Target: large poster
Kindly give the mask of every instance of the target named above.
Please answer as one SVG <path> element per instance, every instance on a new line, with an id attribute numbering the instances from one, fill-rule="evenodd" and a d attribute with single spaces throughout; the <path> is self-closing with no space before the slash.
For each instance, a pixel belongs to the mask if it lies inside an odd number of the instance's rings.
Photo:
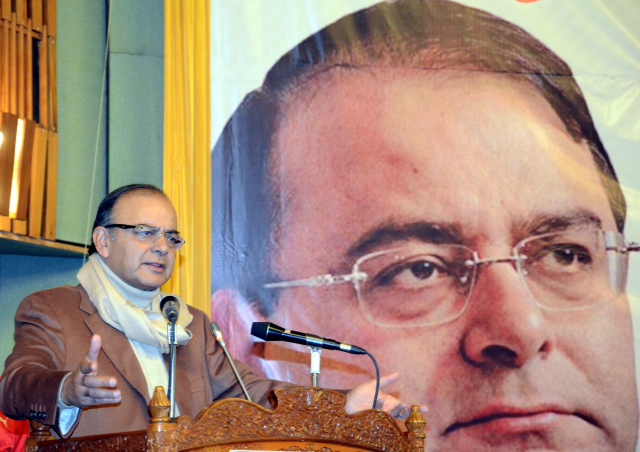
<path id="1" fill-rule="evenodd" d="M 310 385 L 311 352 L 306 346 L 262 341 L 250 335 L 253 322 L 265 322 L 363 347 L 375 358 L 383 375 L 399 373 L 397 381 L 383 389 L 408 402 L 429 406 L 427 450 L 635 450 L 638 434 L 637 353 L 640 256 L 634 256 L 632 242 L 640 240 L 639 196 L 640 178 L 640 4 L 634 1 L 414 0 L 380 1 L 216 0 L 212 2 L 213 114 L 213 317 L 222 327 L 233 355 L 265 376 Z M 376 376 L 370 357 L 326 350 L 321 355 L 319 385 L 328 388 L 349 388 Z"/>

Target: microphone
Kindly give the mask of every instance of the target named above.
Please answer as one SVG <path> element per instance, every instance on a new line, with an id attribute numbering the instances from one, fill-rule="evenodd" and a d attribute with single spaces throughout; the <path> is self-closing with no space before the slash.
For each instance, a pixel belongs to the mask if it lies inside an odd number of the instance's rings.
<path id="1" fill-rule="evenodd" d="M 167 295 L 162 298 L 160 302 L 160 309 L 164 317 L 168 320 L 167 331 L 167 337 L 170 349 L 170 366 L 168 395 L 170 400 L 170 416 L 173 420 L 175 416 L 175 382 L 176 360 L 176 349 L 177 345 L 176 336 L 176 322 L 178 318 L 179 308 L 179 301 L 174 295 Z"/>
<path id="2" fill-rule="evenodd" d="M 179 301 L 175 296 L 171 295 L 166 295 L 160 302 L 160 309 L 164 317 L 171 323 L 175 323 L 178 317 L 179 311 Z"/>
<path id="3" fill-rule="evenodd" d="M 237 380 L 238 381 L 245 396 L 248 401 L 252 402 L 251 398 L 236 367 L 233 360 L 228 351 L 224 340 L 223 335 L 221 330 L 216 322 L 211 322 L 209 327 L 214 337 L 222 349 L 226 357 L 229 362 Z"/>
<path id="4" fill-rule="evenodd" d="M 356 346 L 338 342 L 332 339 L 324 338 L 314 335 L 290 330 L 286 330 L 279 326 L 268 322 L 253 322 L 251 332 L 252 335 L 266 341 L 282 341 L 305 345 L 311 347 L 317 347 L 332 350 L 337 350 L 353 354 L 368 354 L 366 350 Z"/>

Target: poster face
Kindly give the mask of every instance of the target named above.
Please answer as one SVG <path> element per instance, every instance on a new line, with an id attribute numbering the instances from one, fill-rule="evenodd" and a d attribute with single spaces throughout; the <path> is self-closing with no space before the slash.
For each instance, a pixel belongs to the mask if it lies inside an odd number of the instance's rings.
<path id="1" fill-rule="evenodd" d="M 382 389 L 407 402 L 429 406 L 427 450 L 636 450 L 638 423 L 636 363 L 640 256 L 627 253 L 628 243 L 640 240 L 639 196 L 640 93 L 640 4 L 634 2 L 429 0 L 369 1 L 212 1 L 213 97 L 213 212 L 213 316 L 225 332 L 232 354 L 264 376 L 311 385 L 309 348 L 284 342 L 264 342 L 250 335 L 253 322 L 264 322 L 362 347 L 375 358 L 383 375 L 399 373 L 398 379 Z M 348 388 L 376 377 L 370 357 L 326 350 L 321 354 L 319 385 L 328 388 Z"/>

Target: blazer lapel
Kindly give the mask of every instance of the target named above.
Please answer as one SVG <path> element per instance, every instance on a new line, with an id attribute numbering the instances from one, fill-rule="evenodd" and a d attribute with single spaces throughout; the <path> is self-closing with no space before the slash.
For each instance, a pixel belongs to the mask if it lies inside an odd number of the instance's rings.
<path id="1" fill-rule="evenodd" d="M 95 307 L 89 299 L 85 291 L 82 291 L 81 309 L 89 314 L 85 322 L 92 333 L 100 335 L 102 340 L 102 351 L 120 372 L 122 376 L 145 400 L 149 400 L 146 380 L 144 374 L 136 356 L 128 340 L 122 332 L 112 327 L 102 320 Z"/>

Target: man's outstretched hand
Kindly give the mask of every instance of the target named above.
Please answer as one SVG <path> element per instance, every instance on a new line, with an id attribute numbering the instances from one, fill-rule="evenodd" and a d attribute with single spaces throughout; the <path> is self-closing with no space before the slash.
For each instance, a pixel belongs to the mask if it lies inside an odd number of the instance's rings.
<path id="1" fill-rule="evenodd" d="M 345 411 L 350 414 L 373 408 L 373 400 L 375 393 L 376 380 L 371 380 L 355 387 L 347 393 L 347 402 L 345 407 Z M 391 395 L 381 391 L 378 395 L 378 400 L 376 408 L 387 412 L 396 419 L 405 420 L 409 415 L 411 411 L 411 405 L 402 401 Z M 399 373 L 395 373 L 380 378 L 380 389 L 390 385 L 399 378 Z M 421 407 L 421 410 L 426 413 L 427 407 Z"/>
<path id="2" fill-rule="evenodd" d="M 115 404 L 121 402 L 121 394 L 117 388 L 117 381 L 115 377 L 103 376 L 98 376 L 98 365 L 97 361 L 101 348 L 101 339 L 99 335 L 93 335 L 88 354 L 76 372 L 65 379 L 61 394 L 61 400 L 65 405 L 78 407 L 82 408 L 97 405 Z"/>

